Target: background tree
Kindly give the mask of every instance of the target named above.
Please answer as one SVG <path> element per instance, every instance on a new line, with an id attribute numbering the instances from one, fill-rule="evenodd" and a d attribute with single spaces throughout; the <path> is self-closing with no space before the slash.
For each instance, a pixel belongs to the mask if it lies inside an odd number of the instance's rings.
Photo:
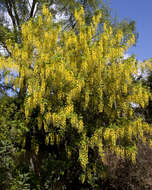
<path id="1" fill-rule="evenodd" d="M 150 99 L 149 104 L 145 109 L 145 112 L 144 113 L 146 121 L 150 123 L 152 122 L 152 116 L 151 118 L 152 112 L 152 102 Z M 144 80 L 146 85 L 149 86 L 151 93 L 152 91 L 152 72 L 150 71 L 149 70 L 147 74 L 148 74 L 147 80 L 146 81 Z M 151 58 L 149 61 L 151 62 Z"/>
<path id="2" fill-rule="evenodd" d="M 0 112 L 1 116 L 0 121 L 0 189 L 19 189 L 21 188 L 26 190 L 29 189 L 28 179 L 28 175 L 27 177 L 29 171 L 26 166 L 22 159 L 22 164 L 20 164 L 20 155 L 24 155 L 24 151 L 21 146 L 21 141 L 22 137 L 27 131 L 27 129 L 25 123 L 25 118 L 24 113 L 23 111 L 18 109 L 19 103 L 17 98 L 4 96 L 0 98 L 1 105 L 0 103 Z"/>

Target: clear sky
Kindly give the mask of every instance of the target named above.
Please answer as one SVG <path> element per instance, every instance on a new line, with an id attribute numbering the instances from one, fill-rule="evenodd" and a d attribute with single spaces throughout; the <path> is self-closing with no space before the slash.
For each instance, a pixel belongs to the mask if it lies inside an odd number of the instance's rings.
<path id="1" fill-rule="evenodd" d="M 139 37 L 135 48 L 130 48 L 129 53 L 130 54 L 134 53 L 139 60 L 144 60 L 150 58 L 152 58 L 152 0 L 110 0 L 110 7 L 113 9 L 112 12 L 115 16 L 117 14 L 119 19 L 128 18 L 126 19 L 134 20 L 136 23 L 136 27 L 138 34 L 139 32 Z"/>

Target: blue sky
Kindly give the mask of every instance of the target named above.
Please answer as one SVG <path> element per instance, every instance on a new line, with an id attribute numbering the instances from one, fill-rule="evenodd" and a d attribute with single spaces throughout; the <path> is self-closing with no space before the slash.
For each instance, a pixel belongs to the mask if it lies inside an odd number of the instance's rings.
<path id="1" fill-rule="evenodd" d="M 139 32 L 139 37 L 137 42 L 136 47 L 130 48 L 128 52 L 130 54 L 134 53 L 136 55 L 137 59 L 141 60 L 141 61 L 152 57 L 152 0 L 110 0 L 110 6 L 113 10 L 112 11 L 113 15 L 118 15 L 119 20 L 126 18 L 130 20 L 134 20 L 136 23 L 136 27 L 138 34 Z"/>

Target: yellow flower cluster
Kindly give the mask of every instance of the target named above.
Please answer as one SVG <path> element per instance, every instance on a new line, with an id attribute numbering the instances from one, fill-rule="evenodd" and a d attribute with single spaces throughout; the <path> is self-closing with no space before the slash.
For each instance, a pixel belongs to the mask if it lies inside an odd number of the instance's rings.
<path id="1" fill-rule="evenodd" d="M 82 139 L 80 143 L 79 154 L 79 158 L 81 165 L 84 170 L 86 169 L 86 166 L 88 162 L 88 146 L 86 142 L 86 139 L 85 134 L 83 138 L 85 139 Z"/>

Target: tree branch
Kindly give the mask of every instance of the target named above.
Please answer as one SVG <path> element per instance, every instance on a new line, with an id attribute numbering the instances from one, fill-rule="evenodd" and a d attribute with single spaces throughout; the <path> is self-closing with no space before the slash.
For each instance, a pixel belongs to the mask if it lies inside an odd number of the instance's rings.
<path id="1" fill-rule="evenodd" d="M 5 42 L 2 41 L 0 44 L 7 52 L 10 57 L 12 55 L 10 51 L 8 49 Z"/>
<path id="2" fill-rule="evenodd" d="M 31 9 L 30 13 L 30 17 L 28 18 L 32 18 L 34 13 L 34 11 L 36 4 L 37 0 L 33 0 Z"/>
<path id="3" fill-rule="evenodd" d="M 7 96 L 7 93 L 3 90 L 1 86 L 0 87 L 0 93 L 5 96 Z"/>
<path id="4" fill-rule="evenodd" d="M 16 20 L 19 30 L 21 28 L 20 23 L 19 17 L 17 11 L 16 6 L 14 0 L 12 0 L 12 3 L 13 7 Z"/>
<path id="5" fill-rule="evenodd" d="M 6 94 L 5 90 L 9 90 L 9 89 L 16 93 L 18 95 L 19 94 L 17 90 L 15 90 L 12 86 L 0 84 L 0 93 L 4 94 L 2 95 L 7 95 L 7 92 Z"/>
<path id="6" fill-rule="evenodd" d="M 15 18 L 12 12 L 12 5 L 11 5 L 9 0 L 5 0 L 5 2 L 7 9 L 9 15 L 12 21 L 15 32 L 17 31 L 16 22 L 15 23 Z"/>

